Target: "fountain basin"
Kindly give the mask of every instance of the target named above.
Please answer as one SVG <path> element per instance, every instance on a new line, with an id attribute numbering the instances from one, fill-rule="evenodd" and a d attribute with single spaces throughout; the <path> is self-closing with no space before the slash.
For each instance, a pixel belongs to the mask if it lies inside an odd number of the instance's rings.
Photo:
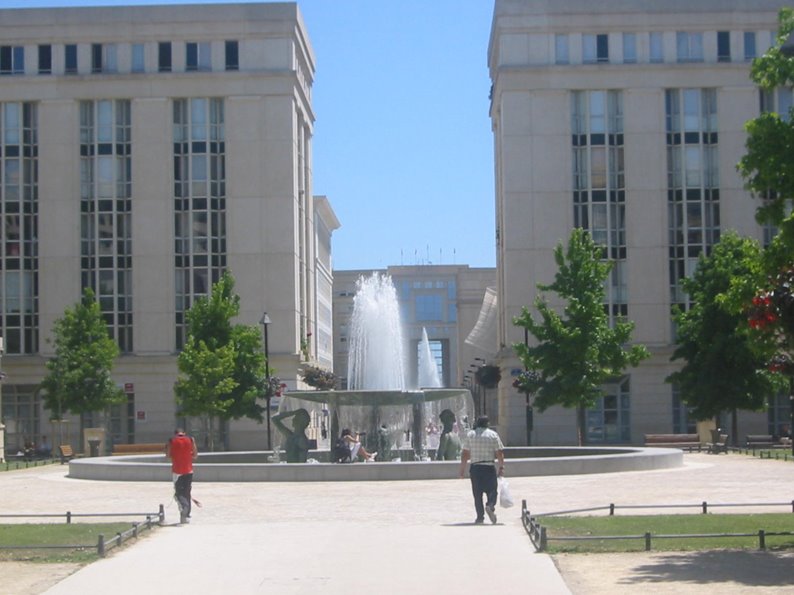
<path id="1" fill-rule="evenodd" d="M 450 479 L 458 478 L 460 465 L 459 461 L 432 461 L 337 464 L 339 463 L 267 463 L 268 451 L 202 453 L 194 465 L 194 482 L 283 482 L 318 481 L 384 481 Z M 626 447 L 507 447 L 505 451 L 507 477 L 567 475 L 649 470 L 679 467 L 683 465 L 683 451 L 677 449 Z M 69 462 L 69 478 L 120 481 L 171 481 L 170 464 L 163 455 L 139 455 L 75 459 Z"/>

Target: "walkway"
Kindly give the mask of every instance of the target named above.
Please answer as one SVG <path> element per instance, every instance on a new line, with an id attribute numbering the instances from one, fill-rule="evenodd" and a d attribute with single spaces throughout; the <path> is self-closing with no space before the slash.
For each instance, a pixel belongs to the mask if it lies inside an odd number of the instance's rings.
<path id="1" fill-rule="evenodd" d="M 489 592 L 558 594 L 588 592 L 588 580 L 603 586 L 622 585 L 630 592 L 720 593 L 793 592 L 794 576 L 791 561 L 776 565 L 774 556 L 764 558 L 772 567 L 761 580 L 738 567 L 734 556 L 727 568 L 676 573 L 667 554 L 664 572 L 652 572 L 653 564 L 642 558 L 642 571 L 619 565 L 590 568 L 583 576 L 570 573 L 567 587 L 550 557 L 535 553 L 520 524 L 519 509 L 498 510 L 499 524 L 475 527 L 468 480 L 340 483 L 196 483 L 193 494 L 203 503 L 190 525 L 176 526 L 177 513 L 168 483 L 125 483 L 76 480 L 65 477 L 65 467 L 55 466 L 0 474 L 0 488 L 4 512 L 94 512 L 156 509 L 159 503 L 166 504 L 166 526 L 125 549 L 84 568 L 46 591 L 48 595 L 111 592 L 118 594 L 164 593 L 174 589 L 194 593 L 340 594 L 377 592 L 385 595 L 442 591 L 460 594 Z M 739 456 L 694 454 L 685 456 L 685 466 L 679 469 L 580 476 L 512 478 L 510 483 L 517 500 L 526 499 L 531 510 L 539 512 L 615 503 L 790 502 L 794 496 L 794 465 Z"/>

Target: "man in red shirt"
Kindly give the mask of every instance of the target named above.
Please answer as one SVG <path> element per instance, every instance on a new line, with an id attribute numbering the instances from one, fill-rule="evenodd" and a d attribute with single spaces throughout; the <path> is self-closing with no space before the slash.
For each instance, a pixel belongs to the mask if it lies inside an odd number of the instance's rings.
<path id="1" fill-rule="evenodd" d="M 191 511 L 191 495 L 193 472 L 193 463 L 198 454 L 195 440 L 185 434 L 184 430 L 178 428 L 173 436 L 166 445 L 166 454 L 172 464 L 172 473 L 175 489 L 175 498 L 179 506 L 181 523 L 188 523 Z"/>

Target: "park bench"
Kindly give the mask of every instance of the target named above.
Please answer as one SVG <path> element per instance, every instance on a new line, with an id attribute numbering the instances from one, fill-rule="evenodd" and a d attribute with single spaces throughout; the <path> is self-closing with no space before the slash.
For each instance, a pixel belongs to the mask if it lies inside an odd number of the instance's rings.
<path id="1" fill-rule="evenodd" d="M 165 447 L 164 443 L 140 443 L 136 444 L 115 444 L 113 447 L 112 452 L 112 456 L 145 454 L 164 454 L 165 451 Z"/>
<path id="2" fill-rule="evenodd" d="M 708 453 L 714 454 L 718 454 L 722 452 L 727 454 L 728 452 L 727 442 L 728 438 L 728 434 L 725 434 L 713 432 L 712 437 L 712 442 L 707 442 L 706 445 Z"/>
<path id="3" fill-rule="evenodd" d="M 772 435 L 746 435 L 746 447 L 750 449 L 761 448 L 773 448 L 777 443 Z"/>
<path id="4" fill-rule="evenodd" d="M 694 449 L 701 450 L 701 444 L 699 440 L 698 434 L 644 434 L 644 443 L 645 447 L 658 447 L 686 449 L 690 451 Z"/>
<path id="5" fill-rule="evenodd" d="M 64 464 L 69 461 L 75 456 L 71 445 L 63 444 L 58 447 L 60 455 L 61 464 Z"/>

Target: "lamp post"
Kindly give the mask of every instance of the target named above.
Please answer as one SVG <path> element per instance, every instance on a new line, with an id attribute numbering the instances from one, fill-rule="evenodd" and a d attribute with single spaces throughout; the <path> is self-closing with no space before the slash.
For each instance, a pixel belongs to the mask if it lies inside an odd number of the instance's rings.
<path id="1" fill-rule="evenodd" d="M 476 364 L 469 365 L 469 369 L 472 373 L 473 382 L 475 389 L 474 393 L 475 409 L 475 418 L 479 417 L 482 413 L 481 401 L 480 397 L 479 384 L 476 373 L 479 368 Z"/>
<path id="2" fill-rule="evenodd" d="M 271 414 L 270 405 L 272 394 L 272 388 L 270 378 L 269 353 L 268 340 L 268 327 L 272 322 L 266 311 L 264 312 L 259 322 L 263 328 L 263 341 L 265 361 L 266 399 L 267 438 L 267 449 L 272 451 L 271 422 Z"/>

